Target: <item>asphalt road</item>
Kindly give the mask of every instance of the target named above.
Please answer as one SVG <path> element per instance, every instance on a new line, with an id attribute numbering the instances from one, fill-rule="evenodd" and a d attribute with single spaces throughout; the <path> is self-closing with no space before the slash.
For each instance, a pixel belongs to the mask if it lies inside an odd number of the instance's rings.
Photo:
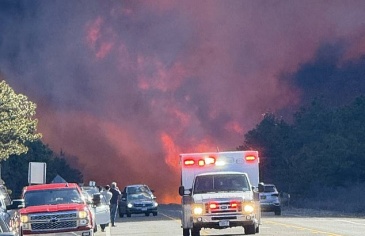
<path id="1" fill-rule="evenodd" d="M 334 216 L 310 214 L 288 210 L 283 210 L 282 216 L 276 216 L 272 213 L 263 213 L 262 220 L 262 224 L 260 227 L 260 233 L 256 234 L 262 236 L 316 236 L 361 236 L 365 235 L 365 217 Z M 105 232 L 100 232 L 100 228 L 96 235 L 99 236 L 121 235 L 128 236 L 182 236 L 182 230 L 180 227 L 180 212 L 178 207 L 174 206 L 161 206 L 159 210 L 158 216 L 133 215 L 129 218 L 126 217 L 122 218 L 117 217 L 117 227 L 107 227 Z M 218 236 L 237 236 L 244 235 L 243 228 L 238 227 L 223 230 L 201 229 L 201 235 Z"/>

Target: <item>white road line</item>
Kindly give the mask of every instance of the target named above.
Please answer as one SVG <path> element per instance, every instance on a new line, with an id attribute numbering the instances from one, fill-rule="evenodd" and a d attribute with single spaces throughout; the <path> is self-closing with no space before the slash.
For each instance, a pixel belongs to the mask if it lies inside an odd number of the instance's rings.
<path id="1" fill-rule="evenodd" d="M 361 225 L 365 226 L 365 223 L 360 223 L 347 220 L 336 220 L 336 221 L 348 223 L 356 225 Z"/>

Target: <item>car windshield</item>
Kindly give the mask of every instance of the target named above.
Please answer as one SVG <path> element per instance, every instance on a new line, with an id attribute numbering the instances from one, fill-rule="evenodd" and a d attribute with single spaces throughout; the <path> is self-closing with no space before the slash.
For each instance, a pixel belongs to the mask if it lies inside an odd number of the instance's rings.
<path id="1" fill-rule="evenodd" d="M 142 185 L 140 186 L 131 186 L 127 187 L 127 193 L 133 194 L 137 193 L 144 192 L 150 193 L 151 192 L 149 188 L 146 186 Z"/>
<path id="2" fill-rule="evenodd" d="M 197 176 L 195 181 L 194 188 L 194 193 L 205 193 L 209 192 L 230 191 L 248 191 L 249 189 L 249 185 L 247 179 L 245 175 L 237 174 L 228 174 L 226 175 L 207 175 Z"/>
<path id="3" fill-rule="evenodd" d="M 150 200 L 152 199 L 150 195 L 144 192 L 140 193 L 134 194 L 129 194 L 128 196 L 128 200 Z"/>
<path id="4" fill-rule="evenodd" d="M 30 206 L 47 205 L 59 204 L 76 203 L 84 203 L 83 199 L 81 195 L 77 189 L 74 189 L 68 188 L 66 189 L 52 189 L 26 192 L 24 196 L 25 204 L 26 207 Z"/>

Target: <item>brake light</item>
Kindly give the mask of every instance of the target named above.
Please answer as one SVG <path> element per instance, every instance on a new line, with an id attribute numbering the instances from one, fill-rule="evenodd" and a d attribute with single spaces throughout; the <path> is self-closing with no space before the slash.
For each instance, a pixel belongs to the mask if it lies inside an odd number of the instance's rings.
<path id="1" fill-rule="evenodd" d="M 188 159 L 184 161 L 184 165 L 186 166 L 190 166 L 195 164 L 195 161 L 191 159 Z"/>

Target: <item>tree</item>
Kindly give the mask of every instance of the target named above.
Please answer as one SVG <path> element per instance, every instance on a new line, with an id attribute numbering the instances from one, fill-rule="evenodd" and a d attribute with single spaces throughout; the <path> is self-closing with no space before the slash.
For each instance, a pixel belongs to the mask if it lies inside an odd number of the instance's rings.
<path id="1" fill-rule="evenodd" d="M 27 96 L 20 94 L 16 94 L 12 88 L 3 80 L 0 83 L 0 160 L 6 160 L 10 155 L 14 154 L 19 155 L 28 151 L 26 144 L 28 142 L 32 142 L 41 138 L 41 134 L 36 132 L 38 120 L 32 118 L 35 114 L 36 104 L 28 100 Z"/>
<path id="2" fill-rule="evenodd" d="M 2 167 L 2 177 L 6 184 L 7 188 L 12 191 L 12 198 L 19 198 L 21 194 L 22 190 L 24 186 L 28 185 L 28 172 L 29 162 L 43 162 L 47 164 L 46 171 L 46 182 L 49 183 L 58 175 L 62 176 L 67 182 L 82 183 L 83 181 L 83 177 L 82 173 L 78 170 L 71 167 L 70 166 L 67 161 L 68 156 L 64 155 L 59 155 L 53 152 L 48 146 L 41 142 L 41 140 L 37 140 L 37 141 L 27 144 L 28 152 L 20 155 L 12 155 L 6 160 L 1 161 L 0 163 Z"/>

